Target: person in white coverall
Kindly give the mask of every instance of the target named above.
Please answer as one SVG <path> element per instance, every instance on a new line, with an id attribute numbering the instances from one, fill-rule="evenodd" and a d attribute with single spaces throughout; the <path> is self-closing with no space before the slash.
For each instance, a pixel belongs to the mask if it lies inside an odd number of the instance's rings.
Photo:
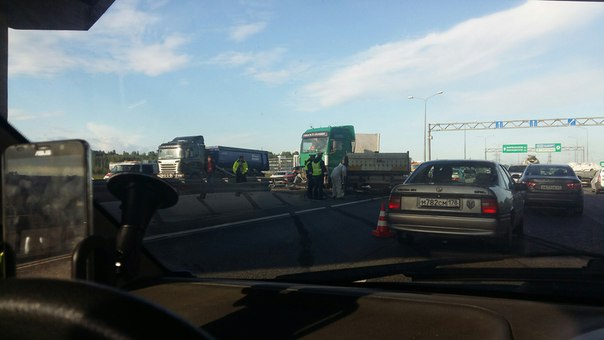
<path id="1" fill-rule="evenodd" d="M 339 164 L 334 168 L 331 174 L 332 190 L 332 198 L 344 198 L 344 185 L 347 173 L 347 160 L 346 158 Z"/>

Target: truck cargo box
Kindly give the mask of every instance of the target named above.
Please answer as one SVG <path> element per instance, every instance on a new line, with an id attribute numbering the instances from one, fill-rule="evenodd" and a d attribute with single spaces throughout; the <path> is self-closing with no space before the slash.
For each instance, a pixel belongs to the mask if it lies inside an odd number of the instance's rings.
<path id="1" fill-rule="evenodd" d="M 397 184 L 403 183 L 410 172 L 410 163 L 409 152 L 404 153 L 351 153 L 347 155 L 348 159 L 347 188 L 355 190 L 362 189 L 379 189 L 388 191 Z"/>
<path id="2" fill-rule="evenodd" d="M 241 154 L 248 164 L 248 174 L 260 176 L 262 171 L 267 171 L 269 168 L 268 151 L 248 149 L 224 146 L 211 146 L 206 148 L 214 160 L 217 166 L 231 172 L 234 161 L 235 162 Z"/>
<path id="3" fill-rule="evenodd" d="M 384 172 L 404 172 L 408 174 L 410 170 L 410 166 L 408 153 L 352 153 L 347 155 L 349 164 L 348 170 L 351 172 L 360 172 L 364 171 L 377 172 L 383 171 Z"/>

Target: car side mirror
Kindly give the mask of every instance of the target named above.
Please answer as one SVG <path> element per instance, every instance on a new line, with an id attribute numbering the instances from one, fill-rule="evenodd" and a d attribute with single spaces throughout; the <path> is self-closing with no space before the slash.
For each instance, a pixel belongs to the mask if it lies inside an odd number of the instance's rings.
<path id="1" fill-rule="evenodd" d="M 527 191 L 528 189 L 528 187 L 526 183 L 514 183 L 514 187 L 513 185 L 514 190 L 519 191 Z"/>

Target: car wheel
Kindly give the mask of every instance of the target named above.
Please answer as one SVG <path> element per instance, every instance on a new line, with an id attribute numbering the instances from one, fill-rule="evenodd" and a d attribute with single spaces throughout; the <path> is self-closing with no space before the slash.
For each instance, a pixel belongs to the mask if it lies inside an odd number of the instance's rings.
<path id="1" fill-rule="evenodd" d="M 500 241 L 502 250 L 505 254 L 511 252 L 512 246 L 515 227 L 513 217 L 510 222 L 511 226 L 510 228 Z"/>
<path id="2" fill-rule="evenodd" d="M 506 253 L 510 253 L 512 248 L 513 238 L 513 234 L 514 234 L 512 230 L 510 230 L 501 240 L 501 247 L 503 252 Z"/>

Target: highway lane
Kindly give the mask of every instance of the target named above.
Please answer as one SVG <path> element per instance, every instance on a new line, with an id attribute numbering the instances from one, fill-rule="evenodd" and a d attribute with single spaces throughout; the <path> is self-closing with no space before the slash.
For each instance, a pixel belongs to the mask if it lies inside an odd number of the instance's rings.
<path id="1" fill-rule="evenodd" d="M 499 248 L 496 242 L 482 239 L 442 239 L 419 236 L 413 244 L 401 244 L 394 238 L 383 239 L 374 237 L 370 232 L 376 228 L 381 203 L 386 198 L 373 195 L 355 195 L 343 201 L 337 200 L 316 201 L 306 200 L 301 193 L 258 193 L 249 195 L 256 205 L 241 197 L 235 202 L 233 196 L 207 198 L 206 205 L 214 205 L 213 212 L 205 212 L 197 219 L 192 215 L 180 222 L 174 220 L 176 211 L 159 213 L 163 218 L 161 223 L 156 221 L 146 241 L 146 247 L 171 269 L 189 271 L 199 276 L 261 278 L 271 278 L 284 274 L 359 266 L 399 263 L 438 258 L 463 258 L 470 259 L 506 256 L 517 257 L 495 264 L 499 266 L 531 267 L 536 266 L 584 266 L 587 258 L 579 253 L 604 253 L 603 211 L 604 195 L 585 194 L 585 214 L 579 217 L 569 216 L 559 211 L 529 211 L 525 218 L 525 234 L 516 237 L 510 255 Z M 238 210 L 236 214 L 227 213 L 229 208 Z M 182 201 L 194 205 L 194 201 L 190 198 Z"/>

